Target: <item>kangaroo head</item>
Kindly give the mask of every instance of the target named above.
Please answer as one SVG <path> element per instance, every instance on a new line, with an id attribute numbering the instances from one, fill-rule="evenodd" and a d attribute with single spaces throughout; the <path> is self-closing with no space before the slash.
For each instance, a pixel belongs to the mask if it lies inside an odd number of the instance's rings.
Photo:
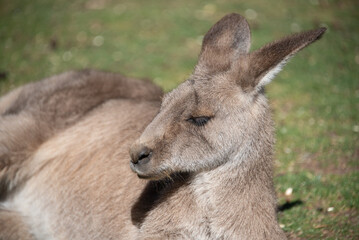
<path id="1" fill-rule="evenodd" d="M 159 113 L 147 127 L 143 133 L 130 149 L 131 161 L 131 168 L 139 177 L 153 179 L 160 179 L 178 172 L 199 172 L 213 169 L 230 161 L 246 161 L 249 154 L 254 155 L 260 158 L 263 151 L 270 152 L 272 145 L 272 128 L 271 119 L 263 89 L 281 69 L 288 59 L 297 52 L 311 43 L 320 38 L 326 29 L 322 28 L 290 36 L 269 44 L 249 54 L 250 44 L 250 30 L 247 21 L 241 16 L 237 14 L 229 14 L 224 17 L 213 26 L 204 37 L 198 63 L 191 77 L 172 91 L 165 95 Z"/>

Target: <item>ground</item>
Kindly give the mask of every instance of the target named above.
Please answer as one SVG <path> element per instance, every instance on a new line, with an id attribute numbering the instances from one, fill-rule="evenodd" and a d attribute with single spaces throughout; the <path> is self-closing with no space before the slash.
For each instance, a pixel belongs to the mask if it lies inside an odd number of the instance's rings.
<path id="1" fill-rule="evenodd" d="M 100 0 L 79 1 L 43 0 L 24 1 L 20 0 L 0 0 L 0 95 L 22 84 L 72 69 L 93 68 L 120 72 L 130 76 L 151 78 L 168 92 L 189 76 L 193 69 L 200 49 L 201 39 L 210 26 L 227 13 L 236 12 L 246 16 L 252 29 L 252 50 L 270 41 L 291 33 L 323 26 L 329 28 L 323 38 L 298 54 L 266 90 L 271 103 L 276 124 L 275 183 L 280 205 L 279 220 L 284 230 L 293 239 L 359 239 L 359 44 L 359 1 L 322 0 L 270 1 L 261 0 L 241 1 L 236 0 L 164 1 L 126 0 L 122 1 Z"/>

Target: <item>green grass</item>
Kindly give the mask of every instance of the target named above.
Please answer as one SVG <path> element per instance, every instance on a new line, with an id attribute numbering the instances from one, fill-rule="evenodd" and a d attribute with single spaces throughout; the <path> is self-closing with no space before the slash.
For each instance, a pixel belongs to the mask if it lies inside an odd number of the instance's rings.
<path id="1" fill-rule="evenodd" d="M 289 200 L 303 202 L 279 214 L 279 220 L 285 230 L 291 238 L 308 239 L 359 239 L 359 233 L 359 84 L 359 1 L 320 0 L 274 1 L 254 0 L 250 1 L 222 0 L 147 1 L 143 0 L 129 1 L 93 0 L 87 1 L 35 0 L 31 1 L 11 0 L 0 0 L 0 71 L 8 76 L 0 79 L 0 95 L 22 84 L 71 69 L 92 68 L 121 72 L 130 76 L 151 78 L 167 91 L 175 87 L 189 76 L 193 69 L 199 52 L 201 39 L 210 26 L 228 12 L 237 12 L 252 18 L 248 20 L 252 28 L 253 49 L 292 32 L 323 26 L 328 27 L 328 31 L 321 40 L 298 54 L 267 89 L 274 113 L 277 131 L 276 158 L 276 187 L 280 203 L 285 203 L 284 191 L 288 188 L 293 188 L 293 193 Z M 329 207 L 335 208 L 328 212 Z"/>

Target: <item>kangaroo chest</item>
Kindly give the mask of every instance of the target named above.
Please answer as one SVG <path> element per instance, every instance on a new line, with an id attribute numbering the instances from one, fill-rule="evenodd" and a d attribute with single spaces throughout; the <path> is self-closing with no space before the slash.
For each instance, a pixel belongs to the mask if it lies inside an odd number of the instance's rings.
<path id="1" fill-rule="evenodd" d="M 165 196 L 165 199 L 159 199 L 156 206 L 151 210 L 147 214 L 140 226 L 140 237 L 151 239 L 153 238 L 166 239 L 214 239 L 221 235 L 216 229 L 218 224 L 216 221 L 216 208 L 213 204 L 213 200 L 206 188 L 194 188 L 193 184 L 180 189 L 170 195 Z"/>

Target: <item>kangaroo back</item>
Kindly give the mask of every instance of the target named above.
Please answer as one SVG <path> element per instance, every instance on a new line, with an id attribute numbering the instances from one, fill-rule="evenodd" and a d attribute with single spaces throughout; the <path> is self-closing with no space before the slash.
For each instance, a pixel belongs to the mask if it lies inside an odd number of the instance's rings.
<path id="1" fill-rule="evenodd" d="M 27 224 L 24 220 L 24 216 L 15 211 L 6 210 L 0 208 L 0 240 L 34 240 L 35 238 L 32 234 Z"/>
<path id="2" fill-rule="evenodd" d="M 73 71 L 54 76 L 50 78 L 23 86 L 6 95 L 0 99 L 0 173 L 0 196 L 6 193 L 7 189 L 12 189 L 23 176 L 17 175 L 18 171 L 26 162 L 39 146 L 58 132 L 67 128 L 77 122 L 94 109 L 110 99 L 132 99 L 152 101 L 159 101 L 162 95 L 162 90 L 148 81 L 141 80 L 125 77 L 119 74 L 103 72 L 91 70 L 84 70 L 82 71 Z"/>

